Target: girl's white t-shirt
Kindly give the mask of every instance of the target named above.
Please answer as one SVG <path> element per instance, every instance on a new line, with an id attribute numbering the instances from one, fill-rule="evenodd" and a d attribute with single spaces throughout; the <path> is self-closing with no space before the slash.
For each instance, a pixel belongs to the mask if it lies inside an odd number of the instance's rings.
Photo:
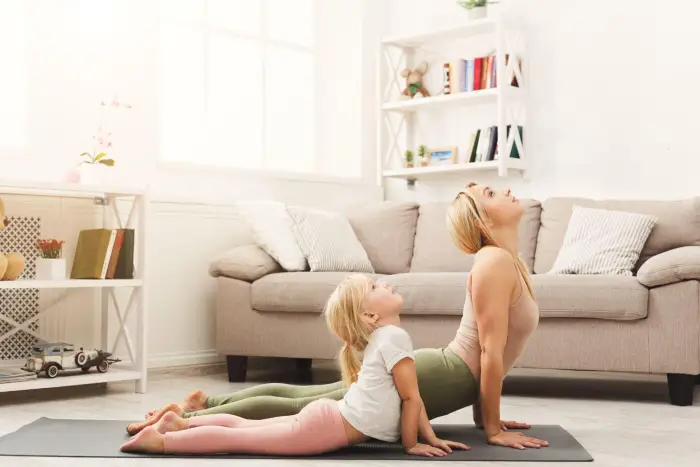
<path id="1" fill-rule="evenodd" d="M 370 336 L 364 355 L 357 382 L 351 385 L 339 406 L 342 415 L 356 429 L 367 436 L 383 441 L 394 442 L 400 440 L 401 426 L 401 399 L 395 386 L 391 372 L 393 367 L 404 358 L 414 358 L 412 341 L 408 333 L 401 327 L 390 325 L 375 329 Z"/>

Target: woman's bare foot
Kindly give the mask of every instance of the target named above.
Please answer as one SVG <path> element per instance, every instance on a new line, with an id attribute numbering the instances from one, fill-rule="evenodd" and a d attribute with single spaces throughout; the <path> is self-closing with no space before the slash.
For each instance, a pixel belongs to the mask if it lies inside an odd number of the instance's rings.
<path id="1" fill-rule="evenodd" d="M 129 424 L 127 427 L 127 433 L 131 435 L 138 433 L 142 430 L 158 422 L 165 414 L 169 412 L 173 412 L 180 416 L 185 412 L 183 410 L 178 404 L 172 403 L 163 408 L 156 412 L 153 416 L 146 420 L 140 422 Z"/>
<path id="2" fill-rule="evenodd" d="M 164 453 L 164 435 L 160 433 L 153 427 L 149 426 L 126 442 L 119 448 L 123 452 L 133 452 L 156 453 Z"/>
<path id="3" fill-rule="evenodd" d="M 195 390 L 182 400 L 179 405 L 183 412 L 192 412 L 206 409 L 206 401 L 207 395 L 200 390 Z M 149 419 L 159 411 L 157 409 L 149 411 L 146 415 L 144 419 Z"/>
<path id="4" fill-rule="evenodd" d="M 189 426 L 189 421 L 186 419 L 181 417 L 174 412 L 166 412 L 162 417 L 154 426 L 157 431 L 162 434 L 170 432 L 178 431 L 187 429 Z"/>

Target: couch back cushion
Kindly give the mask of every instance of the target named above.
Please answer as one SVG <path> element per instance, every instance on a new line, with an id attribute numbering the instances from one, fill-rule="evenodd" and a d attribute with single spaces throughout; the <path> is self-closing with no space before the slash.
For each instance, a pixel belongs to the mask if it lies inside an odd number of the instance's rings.
<path id="1" fill-rule="evenodd" d="M 413 259 L 411 263 L 411 272 L 469 272 L 473 264 L 473 255 L 461 252 L 454 244 L 447 228 L 447 210 L 450 202 L 421 204 L 418 213 Z M 524 210 L 519 230 L 519 248 L 521 256 L 531 272 L 533 267 L 539 227 L 541 206 L 539 201 L 528 199 L 522 199 Z"/>
<path id="2" fill-rule="evenodd" d="M 616 210 L 657 216 L 658 220 L 645 244 L 635 267 L 635 271 L 650 257 L 668 250 L 683 246 L 700 245 L 700 197 L 668 201 L 646 200 L 596 200 L 584 198 L 562 198 L 550 198 L 542 203 L 541 225 L 537 240 L 535 264 L 535 273 L 540 274 L 546 273 L 552 268 L 563 242 L 574 205 L 602 209 Z"/>
<path id="3" fill-rule="evenodd" d="M 364 248 L 376 273 L 381 274 L 395 274 L 408 272 L 413 254 L 414 241 L 418 211 L 418 204 L 410 202 L 385 201 L 380 203 L 351 206 L 347 208 L 345 213 L 358 239 Z"/>

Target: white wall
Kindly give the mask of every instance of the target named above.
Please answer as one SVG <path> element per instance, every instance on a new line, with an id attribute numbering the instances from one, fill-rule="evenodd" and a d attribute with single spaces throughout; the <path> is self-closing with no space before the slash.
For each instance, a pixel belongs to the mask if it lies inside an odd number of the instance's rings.
<path id="1" fill-rule="evenodd" d="M 206 274 L 211 257 L 233 246 L 251 241 L 245 224 L 236 217 L 232 204 L 243 199 L 264 198 L 333 209 L 351 202 L 382 199 L 381 189 L 374 184 L 373 130 L 362 117 L 367 109 L 373 110 L 374 89 L 360 85 L 365 75 L 374 73 L 371 65 L 363 68 L 361 51 L 368 45 L 362 41 L 359 17 L 365 10 L 336 12 L 347 21 L 341 38 L 358 53 L 332 61 L 324 73 L 338 80 L 338 87 L 324 86 L 325 94 L 343 93 L 332 101 L 338 113 L 333 117 L 337 124 L 324 126 L 328 137 L 320 142 L 322 150 L 332 150 L 342 160 L 362 158 L 364 181 L 280 178 L 207 168 L 163 166 L 160 162 L 159 120 L 160 116 L 157 17 L 157 2 L 134 0 L 73 0 L 67 1 L 31 0 L 27 2 L 26 47 L 26 110 L 24 150 L 0 152 L 1 178 L 62 178 L 75 164 L 93 134 L 98 101 L 115 93 L 134 106 L 127 117 L 114 124 L 114 156 L 125 180 L 150 182 L 153 188 L 152 229 L 149 250 L 149 361 L 152 366 L 196 363 L 214 360 L 214 281 Z M 68 242 L 66 254 L 71 257 L 79 229 L 101 225 L 101 211 L 88 200 L 67 200 L 6 195 L 7 215 L 41 214 L 47 223 L 42 235 L 63 238 Z M 59 313 L 67 313 L 65 328 L 60 314 L 46 325 L 49 332 L 77 341 L 98 344 L 92 332 L 100 322 L 95 292 L 79 291 L 56 308 Z"/>
<path id="2" fill-rule="evenodd" d="M 694 59 L 700 35 L 695 25 L 700 9 L 696 1 L 673 2 L 673 8 L 658 8 L 633 0 L 604 1 L 506 0 L 498 8 L 508 8 L 521 19 L 526 28 L 527 55 L 524 65 L 530 89 L 524 139 L 533 166 L 529 180 L 503 179 L 475 174 L 469 178 L 499 186 L 510 186 L 519 197 L 584 196 L 598 198 L 679 198 L 697 195 L 700 160 L 694 139 L 697 129 L 695 109 L 700 101 L 700 62 Z M 388 12 L 384 35 L 409 34 L 426 29 L 448 27 L 466 22 L 466 12 L 452 0 L 387 0 Z M 387 184 L 386 194 L 389 199 L 447 200 L 466 180 L 452 180 L 427 184 L 419 182 L 412 191 L 398 180 Z M 464 146 L 465 134 L 450 135 Z"/>

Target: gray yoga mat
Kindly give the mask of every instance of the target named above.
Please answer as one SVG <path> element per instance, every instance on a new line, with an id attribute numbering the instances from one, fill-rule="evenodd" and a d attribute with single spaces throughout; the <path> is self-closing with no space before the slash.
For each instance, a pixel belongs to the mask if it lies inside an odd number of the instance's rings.
<path id="1" fill-rule="evenodd" d="M 0 456 L 68 457 L 105 458 L 130 457 L 199 457 L 233 459 L 281 458 L 281 456 L 242 455 L 169 455 L 121 453 L 119 446 L 129 438 L 125 431 L 128 421 L 112 420 L 78 420 L 41 418 L 21 428 L 0 438 Z M 399 443 L 370 442 L 319 456 L 303 457 L 307 459 L 382 460 L 483 461 L 578 462 L 592 461 L 593 457 L 566 431 L 558 425 L 539 425 L 523 431 L 534 437 L 547 440 L 550 444 L 547 448 L 521 450 L 488 445 L 484 440 L 483 432 L 472 425 L 434 425 L 434 431 L 442 438 L 465 443 L 471 447 L 471 451 L 454 450 L 449 456 L 429 458 L 406 455 Z"/>

